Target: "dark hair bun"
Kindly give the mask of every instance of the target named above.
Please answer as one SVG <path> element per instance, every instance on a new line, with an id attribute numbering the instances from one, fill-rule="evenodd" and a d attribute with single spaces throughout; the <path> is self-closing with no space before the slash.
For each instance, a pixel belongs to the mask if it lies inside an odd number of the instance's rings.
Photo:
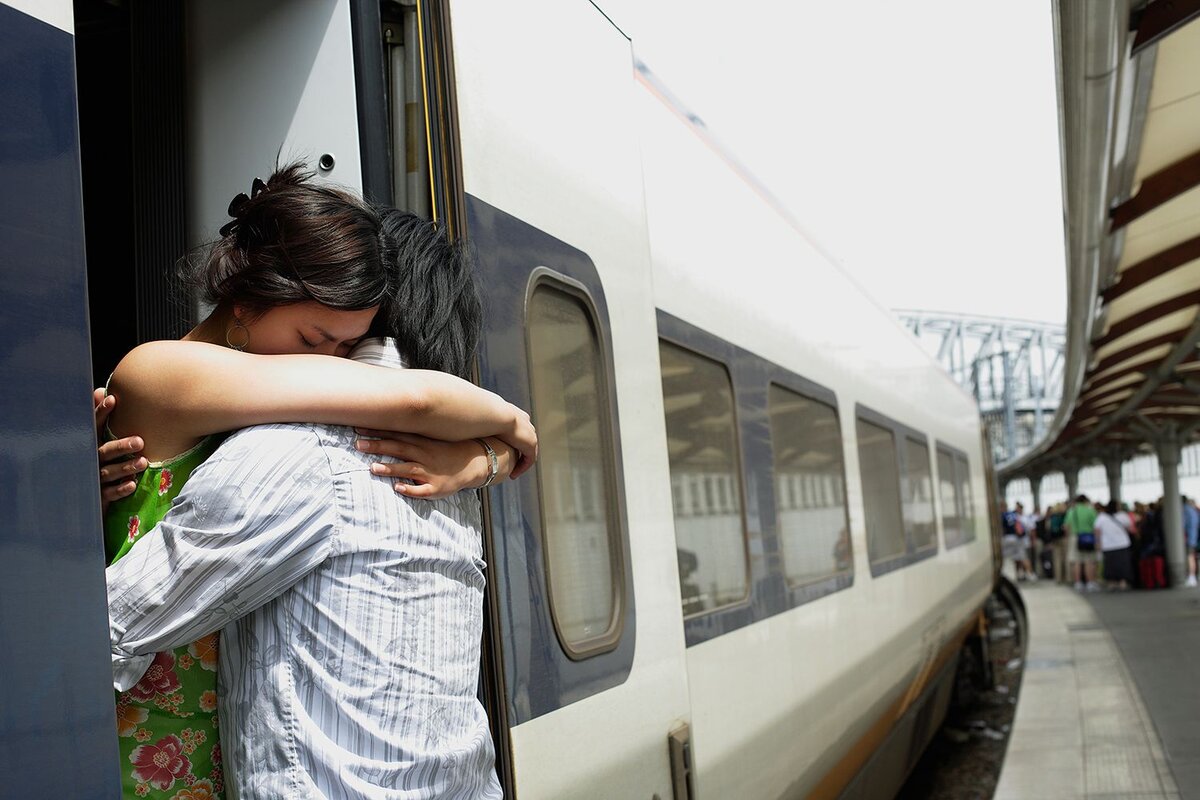
<path id="1" fill-rule="evenodd" d="M 391 260 L 390 242 L 382 235 L 379 215 L 364 202 L 343 191 L 314 183 L 314 176 L 299 162 L 278 168 L 265 183 L 255 180 L 251 195 L 238 195 L 229 209 L 236 219 L 222 230 L 228 233 L 208 247 L 205 258 L 183 264 L 183 281 L 209 304 L 238 304 L 252 313 L 299 302 L 314 301 L 337 309 L 360 310 L 380 304 L 391 292 L 388 272 L 383 263 Z"/>

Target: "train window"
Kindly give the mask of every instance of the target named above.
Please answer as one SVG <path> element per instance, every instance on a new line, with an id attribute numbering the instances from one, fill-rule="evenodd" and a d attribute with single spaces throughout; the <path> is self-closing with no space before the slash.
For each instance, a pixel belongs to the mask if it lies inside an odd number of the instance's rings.
<path id="1" fill-rule="evenodd" d="M 841 433 L 837 413 L 833 407 L 772 384 L 767 395 L 774 463 L 777 514 L 785 574 L 790 585 L 802 584 L 852 570 L 852 557 L 845 500 Z"/>
<path id="2" fill-rule="evenodd" d="M 891 430 L 859 418 L 857 422 L 858 449 L 869 558 L 873 564 L 904 555 L 908 549 L 901 514 L 901 501 L 895 436 Z"/>
<path id="3" fill-rule="evenodd" d="M 748 565 L 737 452 L 733 391 L 730 376 L 724 365 L 667 342 L 659 342 L 671 479 L 673 485 L 704 486 L 702 491 L 691 491 L 690 504 L 674 505 L 674 516 L 684 616 L 703 613 L 743 600 L 748 595 Z M 711 489 L 714 481 L 730 487 L 727 503 L 718 504 Z"/>
<path id="4" fill-rule="evenodd" d="M 955 470 L 955 459 L 951 453 L 939 447 L 937 451 L 937 465 L 942 522 L 946 547 L 950 548 L 963 543 L 962 500 Z"/>
<path id="5" fill-rule="evenodd" d="M 934 509 L 931 470 L 928 445 L 923 441 L 919 441 L 911 437 L 905 437 L 905 486 L 903 511 L 906 526 L 913 540 L 913 546 L 917 551 L 937 546 L 937 531 Z"/>
<path id="6" fill-rule="evenodd" d="M 957 490 L 962 500 L 963 518 L 961 526 L 963 533 L 961 541 L 965 543 L 975 540 L 975 517 L 973 497 L 971 491 L 971 482 L 968 462 L 965 456 L 961 454 L 955 454 Z"/>
<path id="7" fill-rule="evenodd" d="M 596 324 L 584 299 L 544 281 L 533 290 L 528 306 L 528 328 L 533 410 L 539 434 L 540 456 L 538 469 L 547 575 L 552 617 L 561 641 L 568 654 L 575 658 L 604 650 L 619 638 L 619 599 L 623 594 L 619 541 L 608 412 L 603 400 L 608 394 Z"/>

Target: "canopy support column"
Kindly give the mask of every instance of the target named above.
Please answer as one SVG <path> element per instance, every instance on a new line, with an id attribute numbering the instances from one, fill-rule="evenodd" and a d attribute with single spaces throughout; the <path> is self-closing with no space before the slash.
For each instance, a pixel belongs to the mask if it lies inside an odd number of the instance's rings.
<path id="1" fill-rule="evenodd" d="M 1062 465 L 1062 472 L 1067 489 L 1068 499 L 1068 504 L 1072 503 L 1079 493 L 1079 476 L 1080 466 L 1078 462 L 1072 462 Z"/>
<path id="2" fill-rule="evenodd" d="M 1043 475 L 1039 473 L 1029 475 L 1029 480 L 1031 488 L 1032 502 L 1034 511 L 1039 512 L 1043 511 L 1041 500 L 1041 487 Z"/>
<path id="3" fill-rule="evenodd" d="M 1182 509 L 1179 483 L 1180 441 L 1176 436 L 1170 435 L 1158 439 L 1154 443 L 1160 465 L 1163 490 L 1162 512 L 1163 530 L 1166 548 L 1167 564 L 1170 584 L 1175 586 L 1182 585 L 1187 575 L 1186 556 L 1183 529 Z"/>
<path id="4" fill-rule="evenodd" d="M 1126 454 L 1114 450 L 1106 453 L 1103 461 L 1108 487 L 1110 501 L 1121 502 L 1122 486 L 1122 469 Z"/>

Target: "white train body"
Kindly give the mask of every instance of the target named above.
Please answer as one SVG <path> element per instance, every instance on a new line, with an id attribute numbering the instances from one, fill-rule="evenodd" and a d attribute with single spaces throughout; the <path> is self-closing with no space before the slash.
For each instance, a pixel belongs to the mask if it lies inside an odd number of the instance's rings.
<path id="1" fill-rule="evenodd" d="M 793 226 L 636 70 L 629 41 L 588 3 L 492 4 L 461 1 L 451 4 L 466 192 L 588 253 L 607 293 L 637 615 L 637 639 L 632 670 L 623 684 L 511 728 L 518 797 L 668 797 L 665 735 L 680 720 L 692 725 L 695 793 L 704 798 L 805 796 L 885 717 L 935 655 L 975 616 L 992 587 L 992 555 L 986 519 L 977 513 L 975 541 L 877 578 L 871 578 L 853 424 L 857 404 L 869 406 L 969 455 L 975 509 L 987 508 L 977 409 L 895 321 Z M 842 428 L 855 579 L 851 587 L 688 648 L 684 641 L 655 318 L 659 309 L 835 391 Z"/>

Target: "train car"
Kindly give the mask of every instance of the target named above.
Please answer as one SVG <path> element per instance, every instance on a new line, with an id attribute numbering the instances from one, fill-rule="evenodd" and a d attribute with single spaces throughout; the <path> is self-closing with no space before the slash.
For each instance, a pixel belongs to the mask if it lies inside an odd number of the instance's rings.
<path id="1" fill-rule="evenodd" d="M 894 794 L 943 719 L 963 651 L 980 661 L 985 642 L 982 608 L 997 579 L 990 468 L 976 408 L 894 319 L 839 268 L 636 56 L 633 44 L 597 1 L 203 0 L 52 0 L 36 4 L 3 0 L 0 159 L 10 166 L 0 244 L 6 252 L 3 353 L 5 385 L 24 387 L 4 405 L 5 471 L 16 508 L 5 529 L 3 628 L 8 634 L 0 701 L 0 761 L 18 796 L 117 797 L 115 732 L 104 647 L 103 565 L 87 388 L 126 350 L 142 340 L 176 335 L 200 311 L 173 296 L 169 265 L 223 224 L 227 200 L 284 155 L 305 157 L 328 180 L 434 217 L 475 247 L 487 311 L 478 380 L 533 413 L 543 452 L 534 474 L 491 489 L 485 500 L 489 584 L 481 692 L 492 722 L 499 776 L 510 798 L 672 798 L 883 797 Z M 51 508 L 64 511 L 58 539 L 32 537 Z M 63 240 L 45 252 L 50 211 Z"/>

